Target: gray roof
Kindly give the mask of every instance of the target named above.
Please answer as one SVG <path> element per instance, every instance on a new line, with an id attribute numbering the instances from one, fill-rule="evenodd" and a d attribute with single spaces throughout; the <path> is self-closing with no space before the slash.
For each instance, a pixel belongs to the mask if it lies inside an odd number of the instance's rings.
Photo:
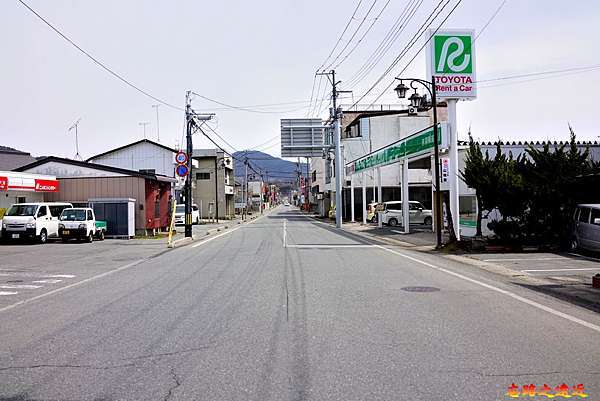
<path id="1" fill-rule="evenodd" d="M 36 161 L 36 159 L 30 155 L 30 153 L 25 152 L 12 148 L 5 146 L 0 145 L 0 171 L 9 171 L 18 168 Z"/>

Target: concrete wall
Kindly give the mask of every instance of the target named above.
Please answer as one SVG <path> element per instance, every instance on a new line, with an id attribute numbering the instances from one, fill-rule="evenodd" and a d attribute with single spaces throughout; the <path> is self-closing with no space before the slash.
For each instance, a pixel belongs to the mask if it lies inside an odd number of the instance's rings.
<path id="1" fill-rule="evenodd" d="M 113 152 L 112 153 L 89 160 L 89 162 L 136 171 L 147 169 L 154 169 L 156 174 L 174 177 L 174 169 L 176 164 L 174 160 L 176 153 L 147 142 L 142 142 Z"/>
<path id="2" fill-rule="evenodd" d="M 208 217 L 210 202 L 215 202 L 215 157 L 201 157 L 196 159 L 198 167 L 193 169 L 192 176 L 194 186 L 193 191 L 193 202 L 197 204 L 201 209 L 201 214 L 204 219 Z M 226 181 L 231 184 L 226 186 L 233 188 L 234 179 L 233 178 L 233 170 L 228 168 L 217 168 L 217 184 L 218 198 L 219 218 L 233 218 L 235 214 L 234 205 L 234 194 L 225 194 Z M 197 173 L 206 173 L 210 174 L 210 179 L 197 179 Z"/>

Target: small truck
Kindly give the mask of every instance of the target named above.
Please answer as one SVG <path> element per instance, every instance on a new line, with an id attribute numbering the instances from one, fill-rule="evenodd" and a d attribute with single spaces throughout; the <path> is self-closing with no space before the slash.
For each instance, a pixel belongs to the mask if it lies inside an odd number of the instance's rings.
<path id="1" fill-rule="evenodd" d="M 73 239 L 81 240 L 84 239 L 88 242 L 92 242 L 94 238 L 99 240 L 103 240 L 105 236 L 107 225 L 105 221 L 99 221 L 95 219 L 95 215 L 93 209 L 89 208 L 68 208 L 63 210 L 59 219 L 59 235 L 63 242 Z"/>

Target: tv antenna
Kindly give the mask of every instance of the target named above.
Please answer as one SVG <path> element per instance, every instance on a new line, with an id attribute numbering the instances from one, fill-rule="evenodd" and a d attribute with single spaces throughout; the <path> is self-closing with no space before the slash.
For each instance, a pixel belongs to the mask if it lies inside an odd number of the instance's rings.
<path id="1" fill-rule="evenodd" d="M 79 160 L 81 161 L 83 160 L 79 152 L 78 141 L 78 125 L 81 119 L 80 117 L 76 122 L 75 122 L 68 128 L 68 132 L 71 132 L 74 128 L 75 132 L 75 137 L 76 151 L 75 160 Z"/>

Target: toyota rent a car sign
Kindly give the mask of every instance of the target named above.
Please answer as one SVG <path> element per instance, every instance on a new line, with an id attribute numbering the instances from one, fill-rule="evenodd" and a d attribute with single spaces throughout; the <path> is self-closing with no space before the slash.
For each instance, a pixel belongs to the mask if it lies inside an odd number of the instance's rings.
<path id="1" fill-rule="evenodd" d="M 438 99 L 456 99 L 471 100 L 476 98 L 476 84 L 474 38 L 474 31 L 469 31 L 447 30 L 434 33 L 429 43 L 428 60 L 428 75 L 433 77 L 436 85 L 436 95 Z"/>

